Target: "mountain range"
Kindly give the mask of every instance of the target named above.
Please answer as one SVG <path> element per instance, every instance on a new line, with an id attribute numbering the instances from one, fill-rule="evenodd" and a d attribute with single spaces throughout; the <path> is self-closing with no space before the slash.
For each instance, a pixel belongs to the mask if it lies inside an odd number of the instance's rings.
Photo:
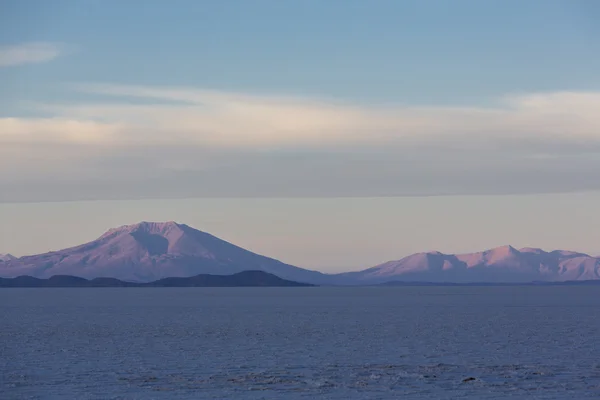
<path id="1" fill-rule="evenodd" d="M 315 284 L 368 285 L 399 281 L 440 283 L 445 282 L 468 283 L 473 282 L 504 283 L 578 281 L 600 279 L 600 258 L 577 252 L 559 250 L 548 252 L 535 248 L 517 249 L 511 246 L 504 246 L 476 253 L 454 255 L 437 252 L 418 253 L 401 259 L 384 263 L 361 271 L 336 274 L 326 274 L 293 266 L 271 258 L 256 254 L 206 233 L 175 222 L 143 222 L 109 230 L 96 240 L 72 248 L 36 255 L 15 258 L 9 255 L 0 256 L 0 277 L 15 277 L 25 275 L 38 278 L 49 278 L 55 275 L 70 275 L 88 279 L 107 277 L 129 282 L 149 282 L 171 277 L 190 277 L 200 274 L 229 275 L 249 270 L 264 271 L 286 280 Z"/>
<path id="2" fill-rule="evenodd" d="M 536 281 L 543 282 L 594 280 L 600 279 L 600 259 L 582 253 L 558 250 L 549 252 L 536 248 L 527 248 L 517 249 L 511 246 L 504 246 L 480 252 L 454 255 L 437 252 L 417 253 L 396 261 L 390 261 L 362 271 L 339 274 L 338 280 L 354 283 L 381 283 L 399 280 L 410 282 L 455 282 L 459 283 L 480 282 L 500 282 L 507 283 L 532 282 Z"/>

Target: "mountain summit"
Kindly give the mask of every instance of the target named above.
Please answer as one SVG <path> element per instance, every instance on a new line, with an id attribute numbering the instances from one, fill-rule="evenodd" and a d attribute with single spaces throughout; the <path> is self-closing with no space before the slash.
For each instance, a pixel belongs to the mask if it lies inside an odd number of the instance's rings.
<path id="1" fill-rule="evenodd" d="M 128 281 L 148 282 L 168 277 L 186 277 L 202 274 L 212 274 L 227 275 L 249 270 L 258 270 L 274 274 L 282 278 L 302 282 L 322 282 L 326 275 L 292 266 L 270 258 L 253 253 L 204 232 L 170 221 L 172 222 L 143 222 L 111 229 L 94 241 L 75 247 L 43 254 L 23 257 L 19 259 L 6 262 L 7 266 L 0 270 L 0 275 L 5 276 L 31 275 L 40 278 L 48 278 L 53 275 L 72 275 L 90 279 L 98 277 L 110 277 Z"/>

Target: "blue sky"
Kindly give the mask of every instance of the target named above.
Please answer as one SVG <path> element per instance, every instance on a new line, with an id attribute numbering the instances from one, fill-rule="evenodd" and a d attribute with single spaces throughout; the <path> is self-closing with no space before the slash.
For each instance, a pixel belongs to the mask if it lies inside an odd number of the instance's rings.
<path id="1" fill-rule="evenodd" d="M 596 90 L 600 88 L 598 38 L 600 27 L 597 22 L 600 6 L 595 0 L 409 1 L 275 1 L 146 1 L 143 6 L 133 1 L 92 0 L 52 1 L 19 0 L 3 2 L 0 36 L 5 45 L 33 42 L 48 42 L 63 45 L 65 54 L 42 66 L 29 66 L 2 71 L 0 78 L 4 102 L 40 100 L 71 95 L 61 91 L 61 84 L 76 82 L 102 82 L 145 85 L 190 86 L 231 91 L 312 95 L 349 99 L 360 102 L 397 102 L 415 104 L 485 103 L 510 93 L 569 90 Z"/>
<path id="2" fill-rule="evenodd" d="M 179 199 L 248 199 L 235 205 L 251 215 L 252 199 L 287 198 L 296 201 L 323 201 L 323 207 L 296 205 L 297 214 L 287 222 L 299 228 L 309 215 L 326 220 L 327 200 L 347 198 L 414 198 L 458 196 L 485 207 L 510 196 L 531 196 L 560 208 L 562 195 L 589 196 L 578 212 L 593 217 L 592 200 L 600 188 L 600 120 L 596 117 L 600 104 L 600 5 L 595 0 L 379 1 L 209 1 L 9 0 L 0 3 L 0 187 L 0 215 L 10 213 L 11 223 L 34 229 L 35 222 L 25 216 L 50 207 L 49 202 L 107 201 L 115 207 L 129 207 L 130 215 L 145 219 L 175 219 L 153 207 L 144 215 L 135 214 L 139 201 L 171 198 L 173 208 Z M 497 232 L 498 217 L 492 215 L 483 232 L 459 231 L 460 243 L 429 240 L 425 235 L 414 244 L 399 234 L 397 247 L 348 255 L 347 265 L 383 261 L 375 253 L 401 256 L 417 248 L 474 249 L 477 245 L 502 245 L 512 234 L 526 245 L 560 246 L 560 242 L 534 234 L 522 238 L 507 225 Z M 249 229 L 233 218 L 217 228 L 222 235 L 279 255 L 298 254 L 294 246 L 317 246 L 309 236 L 282 242 L 234 234 Z M 0 252 L 27 253 L 75 243 L 83 226 L 57 242 L 26 241 L 4 225 Z M 449 199 L 430 207 L 411 206 L 412 223 L 435 224 L 431 216 L 444 211 Z M 573 230 L 570 244 L 584 251 L 600 250 L 590 242 L 591 228 Z M 81 220 L 65 208 L 61 218 L 103 230 L 99 219 Z M 318 242 L 327 244 L 333 234 L 351 247 L 356 239 L 343 231 L 323 233 Z M 512 224 L 522 230 L 529 202 L 523 200 Z M 382 217 L 371 205 L 357 204 L 356 215 Z M 319 266 L 319 258 L 296 256 L 290 262 Z M 340 266 L 345 260 L 322 255 L 324 268 Z M 467 207 L 453 209 L 459 219 L 473 218 Z M 548 216 L 538 215 L 526 224 L 541 224 Z M 274 214 L 295 208 L 274 205 Z M 204 224 L 207 219 L 189 214 L 189 218 Z M 391 244 L 374 234 L 372 241 Z M 313 247 L 306 253 L 322 254 Z"/>

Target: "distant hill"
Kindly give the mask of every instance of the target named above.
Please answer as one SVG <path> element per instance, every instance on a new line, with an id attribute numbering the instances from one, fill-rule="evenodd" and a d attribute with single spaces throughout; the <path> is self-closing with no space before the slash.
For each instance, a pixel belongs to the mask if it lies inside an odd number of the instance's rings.
<path id="1" fill-rule="evenodd" d="M 178 277 L 164 278 L 156 281 L 145 283 L 126 282 L 113 278 L 97 278 L 90 280 L 78 277 L 66 275 L 56 275 L 46 279 L 42 279 L 29 276 L 21 276 L 13 278 L 0 278 L 0 288 L 18 287 L 25 288 L 62 287 L 76 288 L 87 287 L 300 287 L 312 285 L 282 279 L 274 275 L 260 271 L 246 271 L 230 275 L 215 275 L 203 274 L 185 278 Z"/>

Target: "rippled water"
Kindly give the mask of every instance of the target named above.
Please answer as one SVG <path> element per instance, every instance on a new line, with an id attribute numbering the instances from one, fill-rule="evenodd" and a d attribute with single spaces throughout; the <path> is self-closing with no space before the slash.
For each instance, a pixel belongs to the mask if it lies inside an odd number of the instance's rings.
<path id="1" fill-rule="evenodd" d="M 387 288 L 190 288 L 114 289 L 0 289 L 0 398 L 5 399 L 37 398 L 110 399 L 391 399 L 399 397 L 421 399 L 492 398 L 583 399 L 600 397 L 600 287 L 391 287 Z"/>

